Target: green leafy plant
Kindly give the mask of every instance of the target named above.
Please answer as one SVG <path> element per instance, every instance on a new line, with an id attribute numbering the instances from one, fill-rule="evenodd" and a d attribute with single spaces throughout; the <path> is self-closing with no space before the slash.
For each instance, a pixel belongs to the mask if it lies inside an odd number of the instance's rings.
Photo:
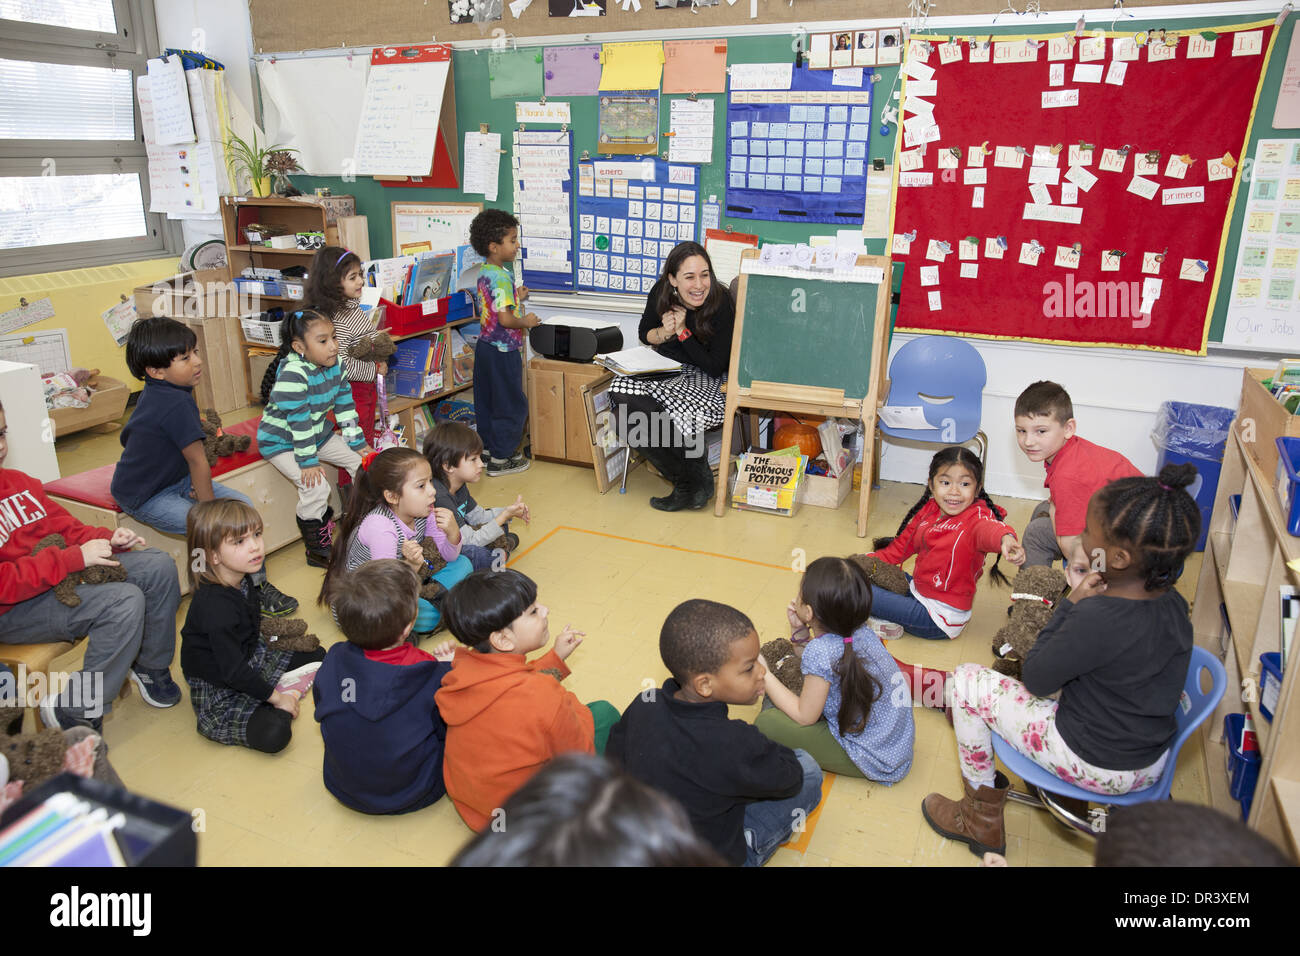
<path id="1" fill-rule="evenodd" d="M 254 129 L 250 143 L 232 132 L 225 143 L 228 168 L 233 179 L 237 180 L 242 176 L 247 178 L 256 191 L 260 182 L 267 180 L 274 173 L 283 173 L 286 159 L 291 160 L 292 154 L 298 153 L 297 149 L 279 144 L 265 146 L 259 143 L 256 130 Z"/>

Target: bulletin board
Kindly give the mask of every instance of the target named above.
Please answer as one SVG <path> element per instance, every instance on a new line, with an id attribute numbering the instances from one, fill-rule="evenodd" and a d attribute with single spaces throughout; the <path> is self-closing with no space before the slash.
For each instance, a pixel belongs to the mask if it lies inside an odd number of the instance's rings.
<path id="1" fill-rule="evenodd" d="M 995 42 L 987 62 L 971 62 L 971 44 L 934 37 L 929 45 L 909 44 L 912 77 L 904 80 L 904 137 L 899 155 L 893 236 L 894 260 L 907 263 L 898 318 L 899 329 L 1074 344 L 1124 346 L 1203 354 L 1244 147 L 1274 31 L 1271 20 L 1182 35 L 1176 45 L 1136 44 L 1133 33 L 1107 33 L 1096 52 L 1070 31 Z M 908 110 L 907 96 L 921 101 Z"/>
<path id="2" fill-rule="evenodd" d="M 469 226 L 473 219 L 483 208 L 482 203 L 396 202 L 391 202 L 392 244 L 392 255 L 399 255 L 402 244 L 429 241 L 434 250 L 448 249 L 468 243 Z M 382 254 L 375 258 L 386 258 Z"/>

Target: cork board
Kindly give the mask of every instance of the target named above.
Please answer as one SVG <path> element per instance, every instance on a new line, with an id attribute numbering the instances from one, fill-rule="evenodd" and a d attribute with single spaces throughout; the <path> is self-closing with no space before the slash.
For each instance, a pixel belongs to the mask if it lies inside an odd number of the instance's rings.
<path id="1" fill-rule="evenodd" d="M 805 0 L 792 5 L 786 0 L 757 0 L 758 18 L 749 18 L 751 0 L 738 0 L 733 6 L 722 0 L 715 7 L 656 9 L 653 0 L 641 0 L 641 12 L 623 11 L 617 0 L 607 0 L 607 16 L 576 19 L 548 17 L 546 0 L 535 0 L 518 20 L 506 8 L 502 20 L 484 24 L 450 24 L 447 0 L 375 0 L 362 6 L 345 0 L 249 0 L 254 49 L 257 54 L 348 46 L 376 46 L 390 43 L 445 42 L 491 39 L 496 28 L 516 38 L 551 37 L 577 39 L 587 35 L 627 31 L 664 31 L 746 25 L 797 24 L 874 19 L 896 22 L 902 21 L 907 7 L 898 0 Z M 1006 9 L 1006 0 L 947 0 L 939 11 L 945 16 L 992 16 Z M 1078 0 L 1041 0 L 1042 11 L 1079 11 Z M 1126 0 L 1125 10 L 1161 5 L 1159 0 Z M 1091 28 L 1109 27 L 1109 20 L 1089 23 Z M 1193 6 L 1217 0 L 1191 0 L 1182 6 Z"/>

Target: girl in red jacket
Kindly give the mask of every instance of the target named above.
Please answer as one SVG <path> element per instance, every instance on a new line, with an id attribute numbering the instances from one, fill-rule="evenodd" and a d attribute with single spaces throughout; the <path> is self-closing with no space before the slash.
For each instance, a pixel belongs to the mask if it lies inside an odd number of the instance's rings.
<path id="1" fill-rule="evenodd" d="M 1012 528 L 1001 520 L 1006 514 L 982 490 L 983 467 L 978 457 L 964 447 L 950 446 L 937 453 L 931 461 L 926 491 L 902 522 L 895 538 L 876 539 L 874 556 L 899 566 L 912 554 L 918 555 L 913 574 L 909 576 L 911 594 L 900 595 L 880 587 L 873 590 L 872 627 L 885 638 L 900 636 L 900 630 L 877 626 L 876 621 L 890 622 L 915 636 L 930 639 L 956 639 L 970 618 L 975 589 L 987 553 L 997 554 L 1018 566 L 1024 563 L 1025 553 Z M 995 563 L 989 575 L 1000 584 L 1009 583 Z"/>

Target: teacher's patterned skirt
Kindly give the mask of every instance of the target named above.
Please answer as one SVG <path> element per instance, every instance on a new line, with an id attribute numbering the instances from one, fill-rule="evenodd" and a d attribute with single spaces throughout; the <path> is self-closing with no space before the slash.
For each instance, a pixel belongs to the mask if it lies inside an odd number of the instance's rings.
<path id="1" fill-rule="evenodd" d="M 712 377 L 696 367 L 685 366 L 681 373 L 662 378 L 657 376 L 643 377 L 615 376 L 608 390 L 614 399 L 639 397 L 651 399 L 665 411 L 678 431 L 686 438 L 719 426 L 723 423 L 725 412 L 725 398 L 721 390 L 722 379 Z"/>

